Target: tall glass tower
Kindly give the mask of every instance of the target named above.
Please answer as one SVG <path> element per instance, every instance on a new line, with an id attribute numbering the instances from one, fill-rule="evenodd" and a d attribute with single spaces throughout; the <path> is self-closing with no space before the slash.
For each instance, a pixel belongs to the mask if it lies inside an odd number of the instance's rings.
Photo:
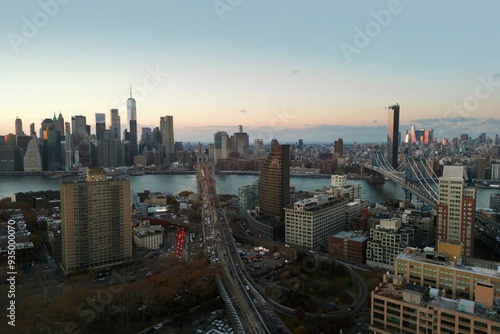
<path id="1" fill-rule="evenodd" d="M 396 170 L 398 166 L 398 155 L 399 133 L 399 128 L 400 106 L 397 104 L 389 107 L 388 120 L 387 143 L 387 159 L 391 166 Z"/>

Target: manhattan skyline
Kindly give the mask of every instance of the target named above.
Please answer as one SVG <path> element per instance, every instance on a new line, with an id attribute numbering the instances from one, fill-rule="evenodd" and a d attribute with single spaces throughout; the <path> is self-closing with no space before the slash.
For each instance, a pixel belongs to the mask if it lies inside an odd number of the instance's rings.
<path id="1" fill-rule="evenodd" d="M 0 115 L 0 134 L 14 133 L 16 116 L 22 119 L 24 132 L 29 133 L 29 123 L 35 123 L 37 132 L 42 120 L 62 113 L 66 120 L 75 115 L 84 115 L 95 133 L 95 113 L 105 113 L 107 129 L 111 124 L 109 109 L 118 108 L 124 130 L 130 84 L 137 103 L 137 128 L 159 126 L 160 117 L 171 114 L 175 120 L 175 140 L 210 142 L 217 131 L 237 132 L 240 123 L 251 138 L 278 139 L 282 142 L 294 142 L 301 138 L 308 142 L 332 142 L 338 137 L 347 142 L 384 142 L 387 129 L 387 106 L 397 103 L 401 105 L 400 132 L 411 127 L 436 129 L 436 135 L 450 138 L 466 132 L 475 137 L 483 131 L 492 137 L 499 129 L 498 107 L 500 100 L 500 69 L 496 63 L 500 49 L 494 42 L 500 24 L 496 17 L 500 4 L 490 1 L 477 5 L 463 1 L 453 4 L 425 4 L 408 1 L 378 1 L 362 4 L 319 2 L 313 5 L 296 1 L 287 2 L 211 1 L 196 3 L 150 1 L 146 4 L 135 1 L 86 2 L 47 0 L 0 4 L 1 61 L 3 65 L 0 87 L 4 93 Z"/>

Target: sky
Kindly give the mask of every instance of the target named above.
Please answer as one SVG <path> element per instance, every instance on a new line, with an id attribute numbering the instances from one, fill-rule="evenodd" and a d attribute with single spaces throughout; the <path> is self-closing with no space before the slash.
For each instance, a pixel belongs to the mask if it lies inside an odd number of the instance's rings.
<path id="1" fill-rule="evenodd" d="M 491 0 L 478 3 L 469 1 L 327 1 L 201 0 L 139 1 L 12 0 L 0 2 L 0 134 L 13 133 L 16 116 L 22 119 L 24 132 L 28 132 L 30 122 L 39 130 L 41 121 L 61 112 L 67 122 L 73 115 L 84 115 L 95 133 L 95 113 L 106 113 L 106 123 L 110 125 L 110 108 L 119 108 L 122 122 L 126 128 L 126 104 L 130 84 L 137 103 L 138 128 L 159 126 L 160 116 L 173 115 L 175 141 L 210 142 L 217 131 L 237 132 L 240 124 L 251 139 L 261 138 L 268 143 L 273 137 L 282 142 L 332 142 L 340 137 L 346 142 L 384 142 L 387 130 L 388 106 L 398 103 L 401 107 L 401 132 L 414 125 L 418 128 L 433 128 L 438 137 L 454 137 L 466 132 L 474 137 L 483 131 L 492 138 L 500 128 L 500 46 L 498 42 L 500 2 Z"/>

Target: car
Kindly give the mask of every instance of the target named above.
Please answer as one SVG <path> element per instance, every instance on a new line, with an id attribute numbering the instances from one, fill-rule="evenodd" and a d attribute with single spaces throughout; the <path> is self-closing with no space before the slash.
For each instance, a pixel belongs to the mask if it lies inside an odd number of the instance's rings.
<path id="1" fill-rule="evenodd" d="M 250 289 L 248 285 L 246 285 L 245 288 L 248 292 Z"/>
<path id="2" fill-rule="evenodd" d="M 315 254 L 314 250 L 309 250 L 309 253 L 314 254 Z"/>
<path id="3" fill-rule="evenodd" d="M 154 326 L 154 328 L 155 330 L 160 329 L 164 326 L 162 325 L 164 324 L 160 323 Z"/>
<path id="4" fill-rule="evenodd" d="M 351 306 L 349 308 L 348 306 L 348 311 L 353 311 L 354 308 Z"/>

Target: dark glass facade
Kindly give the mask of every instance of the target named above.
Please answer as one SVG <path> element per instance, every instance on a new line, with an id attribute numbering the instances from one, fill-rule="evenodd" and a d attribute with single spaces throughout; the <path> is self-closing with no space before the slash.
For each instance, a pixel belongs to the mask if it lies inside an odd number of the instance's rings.
<path id="1" fill-rule="evenodd" d="M 398 166 L 398 155 L 399 133 L 399 126 L 400 108 L 398 104 L 389 107 L 388 120 L 387 143 L 387 159 L 391 166 L 396 170 Z"/>

